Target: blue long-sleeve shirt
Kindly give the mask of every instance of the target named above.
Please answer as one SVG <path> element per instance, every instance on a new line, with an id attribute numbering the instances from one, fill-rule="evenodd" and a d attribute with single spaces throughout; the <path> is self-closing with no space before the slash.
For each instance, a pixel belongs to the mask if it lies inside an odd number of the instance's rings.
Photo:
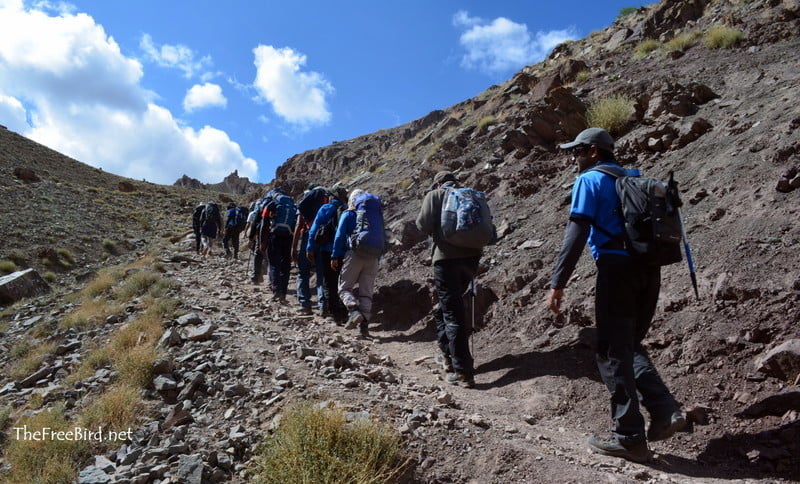
<path id="1" fill-rule="evenodd" d="M 336 212 L 343 203 L 335 199 L 320 208 L 310 228 L 307 247 L 307 252 L 316 253 L 319 249 L 323 252 L 332 252 L 334 243 L 333 241 L 321 247 L 316 247 L 315 238 L 317 231 L 334 217 Z"/>
<path id="2" fill-rule="evenodd" d="M 339 223 L 333 244 L 333 248 L 332 257 L 335 258 L 343 257 L 347 251 L 351 249 L 350 244 L 350 235 L 355 231 L 357 216 L 355 210 L 349 210 L 344 212 L 340 218 Z"/>

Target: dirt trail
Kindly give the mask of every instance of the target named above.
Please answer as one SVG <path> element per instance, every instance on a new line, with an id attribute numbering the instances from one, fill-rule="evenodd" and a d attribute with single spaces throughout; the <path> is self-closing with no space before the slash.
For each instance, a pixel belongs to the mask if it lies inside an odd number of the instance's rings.
<path id="1" fill-rule="evenodd" d="M 607 398 L 594 366 L 591 351 L 583 342 L 587 328 L 552 328 L 547 334 L 530 336 L 528 348 L 521 346 L 511 354 L 493 354 L 490 334 L 477 333 L 473 339 L 478 372 L 476 389 L 457 388 L 442 381 L 434 356 L 438 352 L 429 329 L 420 324 L 405 330 L 386 330 L 379 324 L 371 325 L 372 340 L 357 340 L 357 330 L 349 331 L 316 315 L 299 317 L 292 293 L 285 304 L 272 301 L 266 285 L 252 286 L 246 273 L 247 260 L 231 261 L 216 256 L 175 268 L 172 276 L 182 282 L 181 298 L 188 308 L 219 326 L 210 352 L 222 350 L 239 382 L 251 389 L 269 388 L 279 379 L 290 380 L 286 390 L 273 397 L 243 396 L 231 410 L 208 399 L 206 439 L 220 438 L 233 425 L 241 423 L 256 440 L 272 425 L 272 417 L 294 401 L 335 401 L 354 412 L 363 412 L 403 433 L 410 456 L 416 460 L 415 482 L 462 482 L 479 483 L 546 482 L 699 482 L 727 481 L 748 476 L 719 466 L 712 468 L 696 460 L 699 447 L 691 434 L 680 434 L 669 442 L 650 445 L 658 457 L 646 466 L 588 453 L 584 441 L 590 433 L 604 432 Z M 562 337 L 566 338 L 561 351 L 537 352 L 535 347 Z M 574 410 L 584 405 L 583 418 L 575 421 Z M 197 349 L 178 347 L 176 358 Z M 289 288 L 295 287 L 294 271 Z M 577 368 L 581 374 L 567 374 Z"/>

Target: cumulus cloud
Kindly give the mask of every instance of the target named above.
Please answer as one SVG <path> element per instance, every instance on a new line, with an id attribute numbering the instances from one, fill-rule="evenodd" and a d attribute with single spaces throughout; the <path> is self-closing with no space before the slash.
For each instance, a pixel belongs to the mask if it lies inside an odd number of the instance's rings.
<path id="1" fill-rule="evenodd" d="M 197 59 L 195 53 L 189 48 L 183 45 L 174 45 L 164 44 L 159 47 L 153 42 L 152 37 L 148 34 L 143 34 L 140 43 L 140 47 L 145 54 L 145 59 L 155 63 L 163 67 L 176 68 L 182 70 L 186 78 L 190 78 L 207 68 L 211 66 L 212 62 L 210 56 L 205 56 L 201 58 Z"/>
<path id="2" fill-rule="evenodd" d="M 26 111 L 23 105 L 18 99 L 0 94 L 0 123 L 8 129 L 17 132 L 24 132 L 29 126 L 26 117 Z"/>
<path id="3" fill-rule="evenodd" d="M 194 85 L 188 90 L 183 102 L 184 109 L 188 112 L 207 107 L 225 107 L 227 104 L 227 100 L 223 94 L 222 89 L 219 85 L 211 83 L 205 83 L 201 85 Z"/>
<path id="4" fill-rule="evenodd" d="M 0 115 L 16 121 L 21 134 L 86 163 L 123 176 L 169 184 L 185 173 L 206 182 L 217 182 L 235 169 L 243 176 L 254 177 L 257 173 L 257 162 L 244 156 L 239 145 L 231 140 L 226 133 L 209 126 L 195 129 L 174 118 L 167 109 L 154 104 L 155 95 L 140 86 L 143 68 L 140 62 L 122 55 L 117 44 L 91 16 L 62 10 L 52 17 L 44 10 L 24 7 L 21 0 L 0 0 Z"/>
<path id="5" fill-rule="evenodd" d="M 300 70 L 306 63 L 306 56 L 287 47 L 279 49 L 270 46 L 260 45 L 253 50 L 257 72 L 254 85 L 260 97 L 269 102 L 277 115 L 290 123 L 302 128 L 306 128 L 312 125 L 323 125 L 330 121 L 331 115 L 327 108 L 326 95 L 333 93 L 333 86 L 318 72 L 304 72 Z"/>
<path id="6" fill-rule="evenodd" d="M 466 51 L 461 61 L 463 67 L 477 70 L 491 75 L 508 72 L 542 60 L 556 46 L 564 41 L 577 38 L 577 35 L 573 28 L 561 30 L 541 31 L 531 34 L 526 25 L 517 23 L 503 17 L 489 21 L 476 17 L 472 17 L 465 11 L 459 11 L 453 17 L 453 25 L 462 30 L 459 42 Z"/>

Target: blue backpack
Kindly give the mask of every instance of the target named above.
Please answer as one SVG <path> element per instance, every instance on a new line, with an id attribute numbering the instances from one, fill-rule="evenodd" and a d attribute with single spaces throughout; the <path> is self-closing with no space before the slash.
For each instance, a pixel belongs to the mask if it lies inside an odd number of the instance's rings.
<path id="1" fill-rule="evenodd" d="M 246 224 L 248 213 L 247 208 L 242 206 L 238 206 L 228 211 L 227 226 L 234 230 L 241 231 Z"/>
<path id="2" fill-rule="evenodd" d="M 297 209 L 292 198 L 284 194 L 278 194 L 268 206 L 268 210 L 272 213 L 271 222 L 271 229 L 273 232 L 278 231 L 287 231 L 291 234 L 294 230 L 297 216 Z"/>
<path id="3" fill-rule="evenodd" d="M 379 256 L 383 254 L 385 246 L 384 221 L 382 211 L 382 202 L 380 198 L 375 195 L 368 193 L 364 193 L 355 199 L 356 220 L 356 227 L 353 233 L 350 237 L 350 245 L 353 250 L 364 255 Z"/>

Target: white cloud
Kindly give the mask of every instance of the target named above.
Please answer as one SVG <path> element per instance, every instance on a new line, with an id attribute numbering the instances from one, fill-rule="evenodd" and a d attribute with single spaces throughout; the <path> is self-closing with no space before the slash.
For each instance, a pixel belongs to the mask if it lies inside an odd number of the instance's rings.
<path id="1" fill-rule="evenodd" d="M 22 103 L 18 99 L 0 94 L 0 124 L 12 131 L 18 132 L 24 132 L 29 126 L 26 117 L 26 111 Z"/>
<path id="2" fill-rule="evenodd" d="M 155 95 L 141 87 L 142 66 L 138 61 L 123 56 L 114 40 L 88 15 L 63 12 L 58 16 L 48 16 L 44 11 L 24 8 L 20 0 L 0 0 L 0 113 L 10 112 L 15 120 L 28 119 L 31 125 L 22 126 L 21 134 L 86 163 L 123 176 L 170 185 L 184 173 L 206 182 L 218 182 L 234 170 L 251 178 L 257 174 L 257 162 L 244 156 L 239 145 L 231 140 L 225 132 L 208 126 L 196 130 L 175 119 L 168 110 L 153 103 Z M 26 112 L 19 113 L 20 105 Z"/>
<path id="3" fill-rule="evenodd" d="M 154 62 L 163 67 L 177 68 L 183 71 L 186 78 L 191 78 L 206 68 L 211 66 L 212 61 L 209 55 L 196 60 L 195 53 L 189 48 L 183 45 L 174 45 L 164 44 L 159 47 L 155 44 L 149 34 L 143 34 L 140 43 L 140 47 L 144 52 L 147 60 Z"/>
<path id="4" fill-rule="evenodd" d="M 453 17 L 453 25 L 461 29 L 460 43 L 466 50 L 461 62 L 465 68 L 479 70 L 488 74 L 496 74 L 516 70 L 528 65 L 542 60 L 554 47 L 563 42 L 578 37 L 573 28 L 543 32 L 539 31 L 532 35 L 525 24 L 516 23 L 503 17 L 497 18 L 490 22 L 478 17 L 470 17 L 467 11 L 459 11 Z"/>
<path id="5" fill-rule="evenodd" d="M 306 56 L 289 48 L 277 49 L 271 46 L 260 45 L 253 50 L 257 72 L 254 86 L 261 97 L 271 104 L 276 114 L 291 123 L 302 128 L 329 123 L 331 115 L 327 107 L 326 96 L 334 91 L 331 84 L 318 72 L 303 72 L 299 69 L 306 64 Z"/>
<path id="6" fill-rule="evenodd" d="M 183 102 L 184 109 L 188 112 L 207 107 L 225 107 L 227 104 L 227 100 L 223 94 L 222 89 L 219 85 L 211 83 L 207 83 L 200 85 L 194 85 L 188 90 Z"/>

